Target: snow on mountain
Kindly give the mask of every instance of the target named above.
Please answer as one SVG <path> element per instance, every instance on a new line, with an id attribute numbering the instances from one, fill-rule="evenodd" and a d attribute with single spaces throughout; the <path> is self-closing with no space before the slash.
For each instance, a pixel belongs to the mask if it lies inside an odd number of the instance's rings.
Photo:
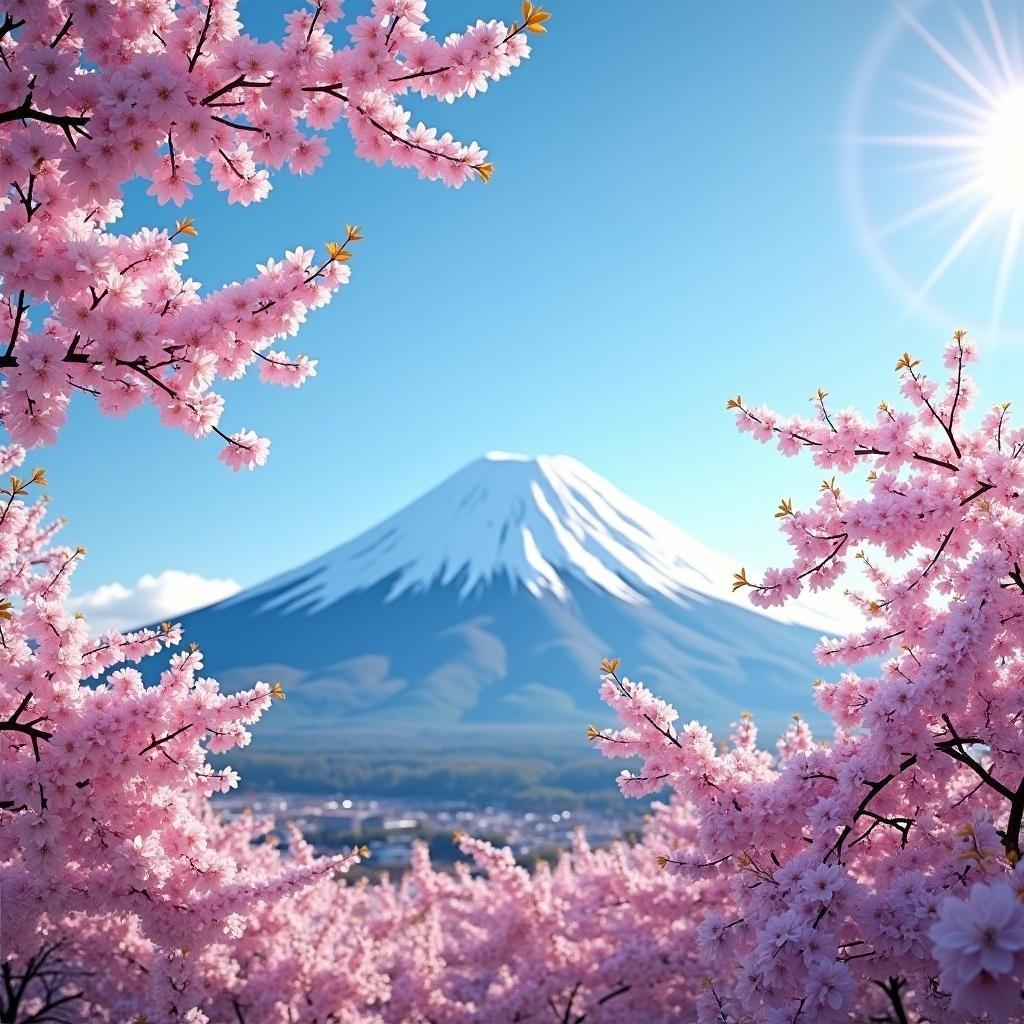
<path id="1" fill-rule="evenodd" d="M 731 579 L 740 562 L 703 544 L 635 500 L 578 461 L 565 455 L 529 457 L 494 451 L 468 465 L 382 523 L 303 566 L 246 591 L 235 600 L 260 603 L 265 611 L 317 613 L 349 596 L 388 582 L 387 600 L 455 584 L 462 599 L 498 581 L 540 597 L 569 601 L 573 581 L 632 605 L 645 605 L 655 596 L 680 604 L 708 598 L 752 608 L 744 594 L 731 591 Z M 833 633 L 851 628 L 838 602 L 829 605 L 796 603 L 760 614 Z"/>

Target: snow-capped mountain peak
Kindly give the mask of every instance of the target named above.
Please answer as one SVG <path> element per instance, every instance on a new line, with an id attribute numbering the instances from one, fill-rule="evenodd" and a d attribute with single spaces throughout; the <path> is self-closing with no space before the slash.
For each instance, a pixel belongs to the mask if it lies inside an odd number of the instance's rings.
<path id="1" fill-rule="evenodd" d="M 738 563 L 703 544 L 630 497 L 578 461 L 565 455 L 530 457 L 494 451 L 473 462 L 382 523 L 303 566 L 245 593 L 247 599 L 265 596 L 267 609 L 319 611 L 350 594 L 389 582 L 388 600 L 436 586 L 457 586 L 463 599 L 495 582 L 561 601 L 570 600 L 572 585 L 585 585 L 633 605 L 643 604 L 658 596 L 679 604 L 708 597 L 746 605 L 746 599 L 731 593 L 731 576 Z M 834 631 L 842 626 L 833 616 L 794 606 L 771 616 Z"/>

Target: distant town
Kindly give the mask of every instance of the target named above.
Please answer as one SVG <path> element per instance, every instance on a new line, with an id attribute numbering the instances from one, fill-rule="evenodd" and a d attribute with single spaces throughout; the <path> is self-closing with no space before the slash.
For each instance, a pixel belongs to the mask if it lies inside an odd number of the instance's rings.
<path id="1" fill-rule="evenodd" d="M 357 846 L 367 846 L 372 854 L 366 868 L 399 873 L 409 865 L 414 842 L 425 841 L 436 864 L 450 864 L 462 857 L 452 837 L 459 830 L 510 848 L 521 863 L 531 864 L 541 859 L 553 860 L 572 843 L 574 833 L 582 827 L 591 846 L 603 846 L 629 836 L 641 826 L 644 808 L 628 809 L 617 816 L 583 807 L 536 811 L 488 806 L 476 808 L 453 802 L 414 801 L 395 799 L 356 799 L 338 796 L 249 792 L 221 797 L 215 803 L 229 820 L 247 811 L 257 816 L 272 819 L 274 834 L 285 841 L 290 823 L 295 825 L 319 853 L 339 853 Z"/>

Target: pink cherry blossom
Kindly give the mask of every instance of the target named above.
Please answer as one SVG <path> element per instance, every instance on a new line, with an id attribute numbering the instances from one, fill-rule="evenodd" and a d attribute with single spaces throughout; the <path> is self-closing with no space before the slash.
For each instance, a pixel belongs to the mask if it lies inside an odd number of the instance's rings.
<path id="1" fill-rule="evenodd" d="M 232 470 L 237 471 L 244 468 L 251 469 L 266 463 L 269 453 L 270 441 L 266 438 L 259 437 L 252 431 L 243 429 L 230 437 L 229 442 L 220 452 L 219 458 L 227 464 Z"/>
<path id="2" fill-rule="evenodd" d="M 782 603 L 805 588 L 831 587 L 853 566 L 842 583 L 868 624 L 845 637 L 823 638 L 816 651 L 828 678 L 815 684 L 816 703 L 834 722 L 824 744 L 797 718 L 779 741 L 776 759 L 756 750 L 752 722 L 745 718 L 720 750 L 697 722 L 677 728 L 675 712 L 646 687 L 619 675 L 617 662 L 606 663 L 600 693 L 619 718 L 620 729 L 591 730 L 603 755 L 641 759 L 619 782 L 625 796 L 646 795 L 667 786 L 700 822 L 696 850 L 662 857 L 684 898 L 688 886 L 711 877 L 729 886 L 730 901 L 700 910 L 698 964 L 711 980 L 697 1007 L 700 1022 L 914 1020 L 944 1022 L 1024 1020 L 1024 907 L 1021 903 L 1024 738 L 1018 693 L 1024 668 L 1024 512 L 1021 462 L 1024 438 L 1005 402 L 972 415 L 975 390 L 967 369 L 978 353 L 959 330 L 944 351 L 947 379 L 934 382 L 908 353 L 896 363 L 906 410 L 887 400 L 871 416 L 833 408 L 825 391 L 812 395 L 813 415 L 787 417 L 736 397 L 728 401 L 739 427 L 763 443 L 778 441 L 784 454 L 808 453 L 826 476 L 809 507 L 782 500 L 777 519 L 793 553 L 790 565 L 756 574 L 738 570 L 733 583 L 763 607 Z M 863 674 L 837 668 L 868 663 Z"/>
<path id="3" fill-rule="evenodd" d="M 211 768 L 206 756 L 248 743 L 250 729 L 282 691 L 264 681 L 228 696 L 203 671 L 202 653 L 194 644 L 174 654 L 147 686 L 136 665 L 181 645 L 181 630 L 171 625 L 95 637 L 67 605 L 70 582 L 85 550 L 54 545 L 57 524 L 48 523 L 45 499 L 32 497 L 47 481 L 40 471 L 8 479 L 0 512 L 0 891 L 4 927 L 0 961 L 7 984 L 0 998 L 0 1016 L 9 1021 L 123 1019 L 194 1020 L 206 970 L 215 983 L 215 952 L 228 936 L 240 936 L 256 912 L 291 900 L 359 861 L 359 854 L 298 862 L 250 853 L 251 826 L 228 828 L 213 818 L 206 801 L 211 793 L 236 786 L 238 777 L 229 767 Z M 0 451 L 0 465 L 13 469 L 25 451 L 12 447 Z"/>
<path id="4" fill-rule="evenodd" d="M 222 460 L 235 469 L 265 462 L 266 443 L 240 444 L 236 431 L 222 430 L 217 382 L 242 377 L 270 347 L 291 336 L 349 280 L 348 260 L 358 232 L 329 242 L 327 259 L 258 266 L 256 276 L 207 293 L 182 270 L 196 226 L 188 219 L 119 235 L 113 227 L 124 213 L 124 186 L 139 178 L 161 206 L 188 204 L 206 177 L 232 202 L 248 206 L 265 199 L 273 187 L 272 171 L 313 174 L 329 152 L 325 137 L 302 129 L 326 130 L 345 120 L 359 157 L 403 167 L 455 188 L 493 173 L 485 150 L 432 129 L 410 130 L 409 97 L 448 101 L 472 96 L 507 75 L 530 54 L 524 36 L 543 32 L 547 14 L 531 5 L 518 25 L 482 21 L 442 40 L 427 34 L 424 2 L 378 4 L 342 31 L 340 0 L 319 0 L 285 16 L 281 39 L 265 43 L 244 32 L 235 0 L 45 0 L 8 3 L 0 34 L 0 170 L 7 191 L 0 203 L 0 420 L 13 441 L 31 447 L 55 442 L 71 397 L 95 397 L 102 412 L 121 416 L 146 401 L 159 405 L 164 422 L 198 437 L 212 432 L 239 452 Z M 312 375 L 315 362 L 274 350 L 278 372 L 261 371 L 263 381 L 297 387 Z"/>
<path id="5" fill-rule="evenodd" d="M 994 1017 L 1006 1018 L 1008 1012 L 1019 1008 L 1021 984 L 1019 980 L 1024 964 L 1024 908 L 1009 885 L 1001 882 L 990 885 L 980 883 L 973 885 L 966 900 L 948 896 L 941 904 L 938 922 L 930 928 L 936 958 L 942 970 L 940 980 L 944 988 L 953 993 L 952 1006 L 962 1010 L 984 1010 Z"/>

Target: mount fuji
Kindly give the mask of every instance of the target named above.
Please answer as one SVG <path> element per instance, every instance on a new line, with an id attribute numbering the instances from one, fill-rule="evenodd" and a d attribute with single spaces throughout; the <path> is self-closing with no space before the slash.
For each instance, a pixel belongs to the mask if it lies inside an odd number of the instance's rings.
<path id="1" fill-rule="evenodd" d="M 207 668 L 230 688 L 261 679 L 284 683 L 288 699 L 264 719 L 254 751 L 264 750 L 263 775 L 282 785 L 343 780 L 348 785 L 380 788 L 385 765 L 390 787 L 444 791 L 444 782 L 401 773 L 413 749 L 438 770 L 439 758 L 478 777 L 482 758 L 544 764 L 551 751 L 583 759 L 609 779 L 608 765 L 586 751 L 583 732 L 588 722 L 609 723 L 612 715 L 597 698 L 597 666 L 604 656 L 621 656 L 624 670 L 676 704 L 683 721 L 698 717 L 721 736 L 742 710 L 751 710 L 769 739 L 798 711 L 813 718 L 809 684 L 820 673 L 811 651 L 822 633 L 841 633 L 845 623 L 798 604 L 768 614 L 753 609 L 729 587 L 738 562 L 705 546 L 571 457 L 493 454 L 477 459 L 378 526 L 291 571 L 182 618 L 188 637 L 201 641 Z M 565 774 L 538 769 L 526 773 L 536 786 L 579 788 Z"/>

